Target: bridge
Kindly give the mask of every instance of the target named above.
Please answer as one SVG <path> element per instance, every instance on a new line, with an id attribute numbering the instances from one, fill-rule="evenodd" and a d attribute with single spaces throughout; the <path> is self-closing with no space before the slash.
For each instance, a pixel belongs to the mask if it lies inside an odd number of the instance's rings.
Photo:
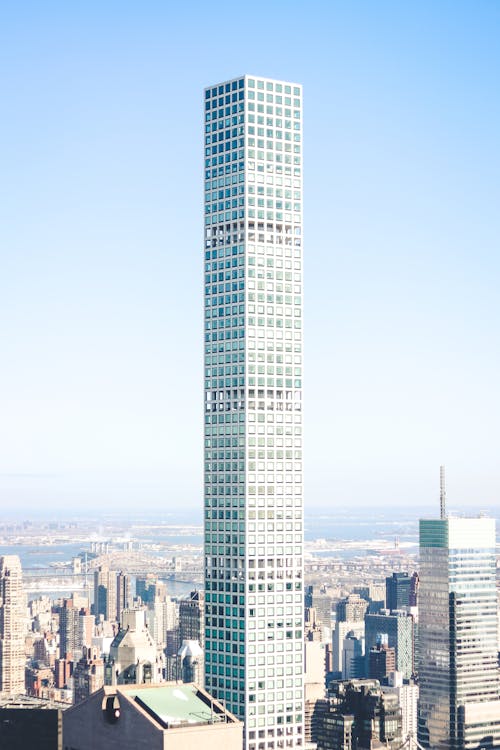
<path id="1" fill-rule="evenodd" d="M 71 567 L 65 568 L 48 568 L 23 568 L 23 581 L 25 590 L 29 593 L 45 591 L 82 591 L 94 585 L 93 570 L 84 571 L 76 574 Z M 122 568 L 123 572 L 133 577 L 141 577 L 150 574 L 156 575 L 161 579 L 172 581 L 176 583 L 192 584 L 195 588 L 203 583 L 203 571 L 199 569 L 180 571 L 169 570 L 162 566 L 155 567 L 150 565 L 144 566 L 134 566 Z"/>

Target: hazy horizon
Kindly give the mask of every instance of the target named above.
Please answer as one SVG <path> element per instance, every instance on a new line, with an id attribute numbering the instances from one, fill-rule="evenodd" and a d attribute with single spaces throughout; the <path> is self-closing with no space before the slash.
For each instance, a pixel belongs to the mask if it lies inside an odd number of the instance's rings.
<path id="1" fill-rule="evenodd" d="M 149 1 L 137 7 L 110 2 L 69 5 L 58 2 L 11 5 L 3 9 L 0 42 L 4 64 L 0 71 L 5 114 L 0 123 L 4 193 L 0 207 L 0 504 L 29 510 L 48 502 L 55 511 L 68 503 L 133 507 L 134 503 L 197 506 L 202 504 L 202 270 L 203 87 L 248 72 L 304 84 L 304 331 L 305 507 L 439 504 L 439 464 L 446 464 L 449 506 L 476 509 L 500 507 L 500 346 L 500 216 L 500 91 L 499 3 L 438 3 L 287 3 L 210 7 L 196 1 L 185 7 Z M 255 19 L 266 19 L 257 37 Z M 224 53 L 210 42 L 224 39 Z"/>
<path id="2" fill-rule="evenodd" d="M 68 515 L 77 514 L 82 510 L 86 513 L 149 515 L 159 517 L 163 514 L 198 513 L 201 521 L 203 517 L 202 495 L 188 495 L 179 487 L 169 487 L 167 478 L 157 474 L 156 479 L 140 477 L 121 482 L 111 475 L 103 480 L 103 475 L 68 473 L 57 474 L 0 475 L 2 505 L 0 515 L 22 515 L 28 513 L 44 516 L 52 511 Z M 403 492 L 410 494 L 408 484 L 402 483 L 400 488 L 399 503 L 395 503 L 392 497 L 384 498 L 382 494 L 384 487 L 378 487 L 377 499 L 368 492 L 354 503 L 344 497 L 332 495 L 325 497 L 305 500 L 305 515 L 311 517 L 327 514 L 334 516 L 352 516 L 370 510 L 374 516 L 386 512 L 414 518 L 439 515 L 439 487 L 435 481 L 429 497 L 422 497 L 418 504 L 409 503 Z M 447 507 L 450 513 L 454 511 L 472 515 L 482 512 L 493 515 L 500 514 L 500 504 L 491 499 L 483 498 L 478 502 L 469 501 L 466 497 L 456 497 L 450 489 L 457 483 L 453 481 L 447 485 Z M 411 491 L 416 492 L 413 485 Z"/>

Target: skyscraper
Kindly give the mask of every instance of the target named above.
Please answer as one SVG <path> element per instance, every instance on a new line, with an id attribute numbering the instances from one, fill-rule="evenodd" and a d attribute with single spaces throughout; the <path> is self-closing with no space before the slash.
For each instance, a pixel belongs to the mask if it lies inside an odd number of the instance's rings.
<path id="1" fill-rule="evenodd" d="M 410 592 L 412 579 L 407 572 L 393 572 L 391 576 L 386 578 L 386 608 L 391 611 L 410 606 Z"/>
<path id="2" fill-rule="evenodd" d="M 106 565 L 101 565 L 98 569 L 94 571 L 94 613 L 97 621 L 101 614 L 107 621 L 116 621 L 117 590 L 117 575 L 115 571 L 110 571 Z"/>
<path id="3" fill-rule="evenodd" d="M 385 643 L 390 647 L 395 649 L 396 657 L 396 669 L 403 673 L 405 679 L 410 679 L 414 672 L 414 635 L 415 629 L 413 616 L 401 610 L 396 610 L 391 614 L 385 609 L 377 614 L 365 614 L 365 643 L 367 658 L 367 667 L 368 669 L 369 652 L 380 643 Z"/>
<path id="4" fill-rule="evenodd" d="M 131 596 L 131 580 L 130 576 L 122 571 L 119 571 L 116 576 L 116 620 L 121 623 L 122 611 L 130 607 L 132 599 Z"/>
<path id="5" fill-rule="evenodd" d="M 357 594 L 348 594 L 347 597 L 338 601 L 336 605 L 336 611 L 337 615 L 336 622 L 362 621 L 368 608 L 368 602 Z"/>
<path id="6" fill-rule="evenodd" d="M 25 660 L 24 647 L 26 616 L 26 603 L 22 580 L 22 571 L 19 557 L 12 555 L 0 557 L 0 694 L 7 695 L 13 695 L 25 692 Z"/>
<path id="7" fill-rule="evenodd" d="M 131 600 L 131 583 L 130 576 L 122 572 L 118 572 L 111 570 L 105 565 L 101 565 L 98 569 L 94 571 L 94 613 L 97 620 L 101 614 L 107 620 L 113 622 L 121 622 L 121 612 L 125 609 L 129 607 Z"/>
<path id="8" fill-rule="evenodd" d="M 316 622 L 326 627 L 331 631 L 332 625 L 332 597 L 321 591 L 318 586 L 309 585 L 306 590 L 304 599 L 306 608 L 314 608 L 316 613 Z"/>
<path id="9" fill-rule="evenodd" d="M 194 640 L 198 642 L 203 649 L 205 641 L 204 622 L 204 592 L 196 590 L 190 592 L 189 597 L 179 601 L 179 619 L 180 641 L 187 640 Z"/>
<path id="10" fill-rule="evenodd" d="M 302 93 L 300 85 L 257 77 L 245 76 L 205 89 L 205 489 L 206 687 L 245 723 L 245 742 L 248 750 L 302 745 L 303 721 L 303 595 L 302 398 Z"/>
<path id="11" fill-rule="evenodd" d="M 438 520 L 420 520 L 419 650 L 418 664 L 420 691 L 418 718 L 418 738 L 423 747 L 455 749 L 500 747 L 500 679 L 498 665 L 495 536 L 495 521 L 487 518 L 442 518 Z"/>
<path id="12" fill-rule="evenodd" d="M 72 599 L 63 599 L 63 605 L 55 609 L 59 612 L 59 634 L 60 638 L 59 645 L 60 657 L 62 658 L 68 655 L 70 658 L 75 655 L 79 640 L 79 610 L 75 607 Z"/>

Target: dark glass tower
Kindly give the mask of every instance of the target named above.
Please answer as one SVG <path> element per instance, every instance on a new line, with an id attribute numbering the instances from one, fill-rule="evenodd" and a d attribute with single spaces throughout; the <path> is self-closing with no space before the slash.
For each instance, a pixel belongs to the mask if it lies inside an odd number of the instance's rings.
<path id="1" fill-rule="evenodd" d="M 409 606 L 410 602 L 410 590 L 412 582 L 412 578 L 405 572 L 393 572 L 392 576 L 386 577 L 386 605 L 387 609 L 392 610 L 400 609 Z"/>

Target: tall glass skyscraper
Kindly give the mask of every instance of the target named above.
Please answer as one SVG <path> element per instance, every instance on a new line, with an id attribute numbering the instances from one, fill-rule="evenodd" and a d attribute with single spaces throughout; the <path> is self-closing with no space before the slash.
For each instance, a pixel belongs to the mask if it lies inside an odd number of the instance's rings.
<path id="1" fill-rule="evenodd" d="M 418 720 L 418 739 L 425 748 L 500 748 L 500 681 L 498 658 L 495 534 L 495 520 L 487 518 L 444 518 L 437 520 L 420 520 L 419 650 L 418 666 L 420 689 Z"/>
<path id="2" fill-rule="evenodd" d="M 206 687 L 245 723 L 245 742 L 248 750 L 302 746 L 303 738 L 303 627 L 302 344 L 302 89 L 296 84 L 246 75 L 205 89 L 205 249 L 205 486 Z"/>

